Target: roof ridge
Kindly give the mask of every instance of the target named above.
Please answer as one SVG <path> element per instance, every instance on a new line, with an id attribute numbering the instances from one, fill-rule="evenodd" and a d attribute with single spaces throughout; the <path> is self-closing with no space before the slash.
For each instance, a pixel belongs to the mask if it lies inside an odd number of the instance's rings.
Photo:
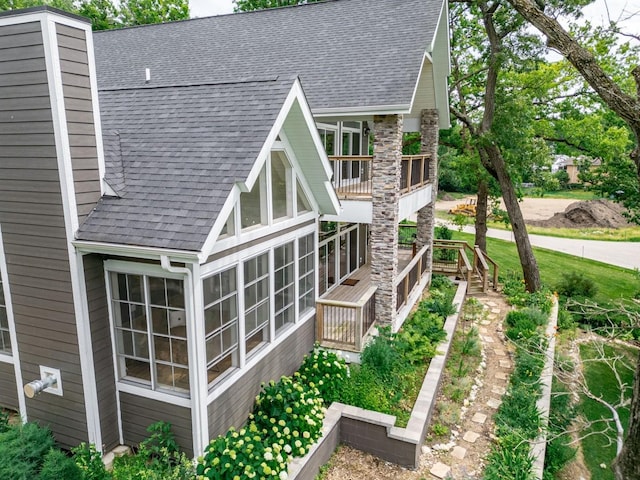
<path id="1" fill-rule="evenodd" d="M 183 88 L 205 86 L 239 85 L 253 83 L 264 83 L 275 82 L 279 80 L 289 80 L 293 81 L 299 76 L 295 75 L 286 76 L 280 75 L 265 77 L 250 77 L 242 79 L 222 81 L 184 83 L 156 85 L 145 85 L 129 87 L 101 88 L 98 90 L 101 92 L 139 90 L 147 90 L 169 88 Z"/>

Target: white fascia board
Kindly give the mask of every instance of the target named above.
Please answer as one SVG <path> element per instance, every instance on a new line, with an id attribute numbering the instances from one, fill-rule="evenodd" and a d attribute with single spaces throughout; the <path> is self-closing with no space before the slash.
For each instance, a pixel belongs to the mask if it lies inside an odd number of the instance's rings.
<path id="1" fill-rule="evenodd" d="M 422 75 L 423 70 L 426 62 L 429 61 L 432 65 L 433 63 L 431 56 L 426 52 L 425 52 L 422 60 L 416 81 L 413 91 L 411 102 L 411 106 L 410 111 L 413 111 L 414 104 L 418 89 Z"/>
<path id="2" fill-rule="evenodd" d="M 432 39 L 431 44 L 429 48 L 429 52 L 433 52 L 436 47 L 436 43 L 439 37 L 438 34 L 440 30 L 441 26 L 444 26 L 445 31 L 443 35 L 446 45 L 447 52 L 450 52 L 450 32 L 449 17 L 448 2 L 443 0 L 443 5 L 441 9 L 435 31 L 435 35 Z M 448 60 L 447 65 L 447 75 L 451 74 L 451 59 L 450 55 L 447 55 Z"/>
<path id="3" fill-rule="evenodd" d="M 195 252 L 167 249 L 106 243 L 75 240 L 72 243 L 78 252 L 87 253 L 95 253 L 108 255 L 132 257 L 133 258 L 158 260 L 162 255 L 167 256 L 176 261 L 191 262 L 198 258 L 199 252 Z"/>
<path id="4" fill-rule="evenodd" d="M 386 105 L 374 106 L 352 107 L 341 107 L 321 108 L 313 110 L 313 114 L 316 118 L 329 117 L 355 117 L 359 116 L 366 117 L 374 115 L 409 114 L 411 110 L 411 104 L 402 104 L 400 105 Z"/>

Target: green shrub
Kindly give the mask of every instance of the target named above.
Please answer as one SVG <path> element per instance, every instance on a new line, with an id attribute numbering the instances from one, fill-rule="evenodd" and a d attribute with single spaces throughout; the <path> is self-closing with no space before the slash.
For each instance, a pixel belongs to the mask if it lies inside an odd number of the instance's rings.
<path id="1" fill-rule="evenodd" d="M 288 377 L 282 377 L 278 383 L 272 381 L 268 384 L 263 385 L 263 389 L 256 399 L 254 411 L 249 420 L 255 423 L 258 429 L 262 434 L 264 442 L 268 445 L 279 444 L 283 446 L 287 444 L 293 446 L 295 456 L 303 456 L 321 435 L 321 431 L 324 415 L 323 401 L 319 394 L 318 390 L 299 382 L 299 373 L 294 378 Z"/>
<path id="2" fill-rule="evenodd" d="M 562 274 L 562 278 L 556 287 L 558 294 L 567 298 L 593 298 L 597 293 L 597 286 L 595 282 L 580 272 L 570 272 Z"/>
<path id="3" fill-rule="evenodd" d="M 10 429 L 11 428 L 9 423 L 10 417 L 10 412 L 1 408 L 0 409 L 0 433 L 4 432 Z"/>
<path id="4" fill-rule="evenodd" d="M 133 455 L 126 455 L 114 458 L 113 470 L 112 475 L 115 480 L 192 480 L 195 475 L 195 469 L 190 459 L 183 453 L 177 452 L 171 453 L 163 449 L 159 456 L 151 454 L 144 446 L 140 446 L 137 452 Z"/>
<path id="5" fill-rule="evenodd" d="M 83 473 L 83 480 L 108 480 L 112 478 L 110 473 L 105 469 L 101 452 L 99 452 L 93 444 L 87 444 L 83 442 L 72 450 L 74 461 Z"/>
<path id="6" fill-rule="evenodd" d="M 452 296 L 445 291 L 437 290 L 432 289 L 428 298 L 420 302 L 418 311 L 416 313 L 424 312 L 425 311 L 437 314 L 446 319 L 450 315 L 454 314 L 457 310 L 456 306 L 452 304 Z"/>
<path id="7" fill-rule="evenodd" d="M 529 338 L 535 334 L 539 326 L 538 319 L 535 317 L 530 315 L 528 311 L 524 310 L 515 310 L 508 313 L 505 319 L 505 322 L 508 327 L 505 332 L 505 334 L 510 340 L 515 341 L 521 339 L 525 339 Z"/>
<path id="8" fill-rule="evenodd" d="M 35 423 L 27 423 L 23 425 L 9 427 L 6 431 L 0 433 L 0 479 L 31 480 L 37 477 L 44 461 L 44 457 L 54 445 L 54 441 L 48 428 L 39 426 Z"/>
<path id="9" fill-rule="evenodd" d="M 299 370 L 300 380 L 313 388 L 317 388 L 326 406 L 340 399 L 347 376 L 347 367 L 344 359 L 333 352 L 329 352 L 323 349 L 316 348 L 310 355 L 306 355 Z"/>
<path id="10" fill-rule="evenodd" d="M 558 329 L 562 331 L 573 330 L 577 325 L 571 312 L 570 312 L 564 308 L 560 308 L 558 312 L 557 325 Z"/>
<path id="11" fill-rule="evenodd" d="M 390 398 L 387 386 L 373 370 L 372 367 L 363 366 L 354 366 L 351 370 L 351 374 L 345 388 L 342 399 L 343 403 L 354 406 L 383 413 L 391 413 L 392 404 L 394 399 Z"/>
<path id="12" fill-rule="evenodd" d="M 379 334 L 368 343 L 363 350 L 360 357 L 362 366 L 370 369 L 382 379 L 392 380 L 394 371 L 400 366 L 401 359 L 399 353 L 394 344 L 394 340 L 395 336 L 391 333 L 390 327 L 380 327 L 378 330 Z"/>
<path id="13" fill-rule="evenodd" d="M 437 225 L 434 230 L 434 234 L 436 239 L 448 240 L 452 240 L 453 236 L 453 231 L 449 229 L 446 225 Z"/>
<path id="14" fill-rule="evenodd" d="M 518 436 L 510 434 L 499 438 L 496 443 L 492 448 L 487 460 L 487 464 L 484 471 L 484 480 L 530 480 L 533 464 L 533 459 L 529 451 L 529 443 Z"/>
<path id="15" fill-rule="evenodd" d="M 454 288 L 455 285 L 452 280 L 448 277 L 444 275 L 440 274 L 433 274 L 431 280 L 430 289 L 439 290 L 450 289 Z"/>
<path id="16" fill-rule="evenodd" d="M 42 468 L 38 477 L 38 480 L 84 480 L 83 473 L 81 469 L 76 464 L 73 459 L 67 456 L 60 450 L 52 448 L 45 456 Z"/>

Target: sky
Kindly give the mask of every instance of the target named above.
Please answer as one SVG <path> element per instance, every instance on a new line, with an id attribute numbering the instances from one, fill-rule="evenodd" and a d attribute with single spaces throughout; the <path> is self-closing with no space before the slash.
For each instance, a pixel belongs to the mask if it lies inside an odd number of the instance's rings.
<path id="1" fill-rule="evenodd" d="M 637 13 L 636 17 L 627 21 L 625 25 L 634 33 L 640 33 L 640 4 L 640 0 L 596 0 L 593 4 L 588 6 L 585 10 L 585 15 L 595 24 L 608 24 L 607 7 L 613 20 L 617 20 L 628 17 L 631 13 Z M 232 0 L 190 0 L 190 6 L 192 17 L 199 17 L 233 13 L 233 5 Z"/>

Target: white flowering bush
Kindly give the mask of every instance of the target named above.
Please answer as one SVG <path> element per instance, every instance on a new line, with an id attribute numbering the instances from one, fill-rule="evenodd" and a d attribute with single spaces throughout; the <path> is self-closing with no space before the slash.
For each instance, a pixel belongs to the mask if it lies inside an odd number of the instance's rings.
<path id="1" fill-rule="evenodd" d="M 273 381 L 263 386 L 263 390 L 257 398 L 254 413 L 250 418 L 261 430 L 264 437 L 270 444 L 275 443 L 292 449 L 293 456 L 303 456 L 321 435 L 321 430 L 325 411 L 322 399 L 317 389 L 298 381 L 300 375 L 296 373 L 294 378 L 284 376 L 277 384 Z"/>
<path id="2" fill-rule="evenodd" d="M 290 458 L 304 456 L 321 435 L 321 429 L 324 417 L 324 408 L 318 390 L 289 377 L 282 377 L 278 383 L 273 382 L 263 386 L 263 390 L 257 398 L 254 413 L 250 416 L 248 426 L 238 431 L 230 429 L 225 436 L 220 436 L 211 442 L 198 462 L 196 474 L 199 480 L 209 479 L 226 480 L 265 479 L 284 480 L 288 479 L 287 468 Z"/>
<path id="3" fill-rule="evenodd" d="M 300 381 L 318 389 L 320 395 L 324 401 L 325 406 L 328 406 L 335 401 L 339 401 L 348 375 L 348 368 L 343 358 L 332 352 L 329 352 L 323 349 L 316 348 L 310 355 L 306 355 L 302 364 L 298 372 Z"/>

